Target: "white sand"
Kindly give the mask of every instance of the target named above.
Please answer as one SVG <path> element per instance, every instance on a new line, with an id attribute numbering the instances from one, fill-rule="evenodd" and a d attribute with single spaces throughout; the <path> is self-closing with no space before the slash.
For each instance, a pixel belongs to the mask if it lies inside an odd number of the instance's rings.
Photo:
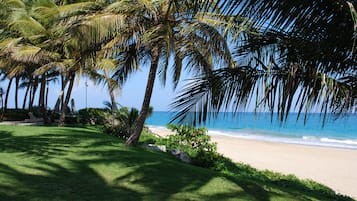
<path id="1" fill-rule="evenodd" d="M 230 158 L 234 161 L 244 163 L 261 170 L 266 169 L 286 174 L 293 174 L 302 179 L 311 179 L 328 186 L 339 193 L 348 195 L 357 198 L 357 150 L 341 149 L 325 147 L 310 146 L 290 144 L 243 139 L 235 137 L 212 135 L 212 141 L 217 142 L 218 152 Z M 149 127 L 153 132 L 163 137 L 173 133 L 165 128 Z"/>

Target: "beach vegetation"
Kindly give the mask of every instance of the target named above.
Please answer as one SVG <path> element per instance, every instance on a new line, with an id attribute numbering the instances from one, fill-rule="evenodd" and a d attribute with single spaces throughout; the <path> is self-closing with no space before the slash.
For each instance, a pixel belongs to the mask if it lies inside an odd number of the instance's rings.
<path id="1" fill-rule="evenodd" d="M 108 133 L 108 134 L 116 136 L 122 139 L 128 139 L 132 133 L 136 122 L 139 117 L 139 110 L 135 108 L 122 107 L 118 109 L 117 109 L 115 113 L 112 116 L 112 121 L 113 122 L 104 124 L 104 132 Z M 149 109 L 148 116 L 152 115 L 153 111 L 153 107 L 149 107 Z"/>
<path id="2" fill-rule="evenodd" d="M 174 85 L 175 87 L 180 79 L 182 70 L 187 70 L 193 75 L 199 75 L 208 73 L 219 65 L 229 67 L 231 64 L 231 56 L 227 38 L 229 34 L 234 34 L 246 31 L 246 26 L 243 26 L 229 17 L 218 14 L 213 5 L 207 7 L 207 11 L 203 10 L 198 4 L 203 4 L 198 2 L 179 1 L 175 2 L 169 1 L 149 1 L 145 2 L 137 1 L 124 1 L 110 6 L 110 11 L 115 12 L 120 12 L 125 21 L 134 23 L 126 25 L 126 31 L 131 34 L 122 34 L 123 41 L 130 41 L 129 45 L 124 43 L 126 53 L 132 53 L 135 59 L 135 64 L 140 63 L 150 62 L 148 81 L 141 110 L 131 135 L 127 140 L 127 145 L 135 145 L 138 141 L 148 112 L 153 88 L 157 73 L 161 79 L 165 84 L 170 68 L 172 68 Z"/>
<path id="3" fill-rule="evenodd" d="M 12 200 L 16 201 L 25 200 L 258 200 L 292 200 L 296 201 L 315 200 L 325 200 L 352 201 L 353 199 L 346 196 L 338 195 L 329 188 L 310 181 L 302 181 L 290 176 L 285 176 L 265 171 L 261 172 L 246 165 L 232 163 L 228 163 L 230 172 L 220 172 L 183 163 L 168 154 L 139 147 L 133 147 L 125 146 L 124 140 L 108 135 L 103 135 L 101 129 L 92 126 L 88 127 L 0 126 L 0 200 Z"/>
<path id="4" fill-rule="evenodd" d="M 210 141 L 210 137 L 207 133 L 207 129 L 203 128 L 195 128 L 190 126 L 184 125 L 175 125 L 171 124 L 167 127 L 175 133 L 174 135 L 170 135 L 166 138 L 159 142 L 165 144 L 167 150 L 177 150 L 186 153 L 190 158 L 193 164 L 198 166 L 212 168 L 215 164 L 216 160 L 219 156 L 216 150 L 216 144 Z"/>
<path id="5" fill-rule="evenodd" d="M 110 110 L 107 108 L 88 108 L 79 110 L 78 111 L 77 115 L 79 116 L 79 123 L 86 125 L 104 125 L 109 123 L 110 122 L 111 114 Z"/>
<path id="6" fill-rule="evenodd" d="M 250 20 L 252 29 L 259 30 L 256 35 L 247 35 L 243 40 L 239 40 L 232 53 L 235 62 L 233 68 L 222 68 L 214 70 L 211 74 L 200 76 L 189 81 L 177 95 L 172 105 L 173 110 L 178 112 L 174 119 L 181 122 L 197 125 L 215 118 L 218 112 L 227 111 L 237 112 L 244 111 L 250 108 L 257 112 L 270 112 L 272 117 L 276 113 L 279 121 L 284 122 L 287 118 L 290 111 L 298 112 L 298 118 L 304 117 L 305 123 L 309 112 L 316 112 L 324 114 L 332 113 L 337 115 L 355 111 L 357 97 L 356 82 L 356 64 L 357 58 L 355 42 L 356 34 L 355 28 L 356 16 L 353 8 L 356 6 L 356 1 L 336 1 L 326 0 L 318 2 L 304 1 L 285 1 L 277 3 L 273 1 L 254 1 L 248 0 L 239 2 L 235 1 L 218 1 L 217 4 L 223 13 L 246 17 Z"/>

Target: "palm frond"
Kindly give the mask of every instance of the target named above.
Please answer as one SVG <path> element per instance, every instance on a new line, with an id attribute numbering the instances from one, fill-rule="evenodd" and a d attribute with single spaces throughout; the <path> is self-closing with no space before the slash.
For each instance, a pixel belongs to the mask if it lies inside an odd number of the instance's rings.
<path id="1" fill-rule="evenodd" d="M 64 74 L 74 65 L 74 61 L 71 59 L 66 59 L 64 60 L 63 60 L 55 62 L 49 62 L 37 68 L 33 73 L 35 75 L 41 75 L 45 73 L 50 71 L 54 71 L 60 73 L 60 74 Z"/>
<path id="2" fill-rule="evenodd" d="M 0 44 L 0 50 L 2 53 L 2 54 L 11 52 L 12 50 L 13 52 L 13 48 L 16 47 L 17 43 L 18 45 L 19 43 L 22 39 L 21 37 L 19 38 L 7 38 L 1 41 Z"/>
<path id="3" fill-rule="evenodd" d="M 31 40 L 35 40 L 39 38 L 44 37 L 46 34 L 46 30 L 40 23 L 30 16 L 28 14 L 26 10 L 16 10 L 11 13 L 9 21 L 9 25 L 10 29 L 14 31 Z"/>
<path id="4" fill-rule="evenodd" d="M 47 51 L 40 48 L 41 47 L 26 45 L 28 46 L 20 46 L 15 48 L 14 47 L 12 52 L 11 53 L 11 58 L 16 61 L 19 62 L 25 63 L 42 64 L 58 60 L 60 57 L 59 53 Z"/>
<path id="5" fill-rule="evenodd" d="M 324 74 L 313 68 L 300 68 L 297 63 L 279 68 L 275 67 L 260 70 L 250 67 L 239 67 L 231 69 L 220 69 L 215 71 L 210 75 L 196 78 L 189 82 L 177 96 L 172 105 L 173 110 L 178 111 L 173 120 L 197 125 L 217 116 L 218 112 L 223 111 L 231 111 L 236 112 L 244 110 L 246 107 L 253 103 L 256 110 L 270 111 L 272 115 L 276 112 L 282 122 L 286 120 L 288 113 L 296 110 L 299 114 L 311 111 L 318 111 L 325 114 L 331 112 L 337 113 L 351 111 L 356 104 L 357 93 L 355 88 L 356 82 L 355 77 L 337 78 Z"/>

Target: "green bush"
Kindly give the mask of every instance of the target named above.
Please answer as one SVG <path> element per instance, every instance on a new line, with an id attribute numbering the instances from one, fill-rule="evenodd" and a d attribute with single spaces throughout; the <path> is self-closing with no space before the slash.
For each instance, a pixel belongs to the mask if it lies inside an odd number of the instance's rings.
<path id="1" fill-rule="evenodd" d="M 5 113 L 4 112 L 4 116 L 3 120 L 12 121 L 21 121 L 29 118 L 28 113 L 29 112 L 28 110 L 18 109 L 7 109 Z"/>
<path id="2" fill-rule="evenodd" d="M 79 123 L 85 124 L 98 125 L 102 125 L 109 124 L 111 119 L 111 114 L 110 110 L 101 108 L 88 108 L 86 109 L 82 109 L 78 111 L 78 115 L 79 115 L 78 119 Z"/>
<path id="3" fill-rule="evenodd" d="M 44 112 L 48 112 L 47 113 L 49 116 L 51 112 L 43 109 L 44 108 L 38 107 L 32 107 L 31 110 L 25 109 L 7 109 L 5 113 L 4 114 L 4 120 L 11 121 L 20 121 L 31 118 L 28 115 L 30 111 L 35 117 L 36 117 L 40 118 L 44 116 Z"/>
<path id="4" fill-rule="evenodd" d="M 199 166 L 203 167 L 207 167 L 216 169 L 215 166 L 216 161 L 222 156 L 216 152 L 216 143 L 210 142 L 210 137 L 207 133 L 207 129 L 203 128 L 194 128 L 189 126 L 183 125 L 178 126 L 171 124 L 167 127 L 177 134 L 168 136 L 165 143 L 168 150 L 172 150 L 175 149 L 180 150 L 188 154 L 191 159 L 193 164 Z"/>
<path id="5" fill-rule="evenodd" d="M 44 111 L 44 108 L 40 107 L 39 107 L 35 106 L 37 107 L 32 107 L 31 110 L 30 110 L 35 117 L 43 117 L 43 113 L 45 112 L 49 112 L 48 111 Z"/>
<path id="6" fill-rule="evenodd" d="M 104 130 L 105 133 L 116 136 L 120 138 L 125 139 L 129 138 L 129 137 L 133 131 L 135 122 L 137 119 L 139 115 L 139 111 L 137 109 L 133 108 L 130 109 L 126 107 L 123 107 L 118 110 L 117 111 L 115 117 L 115 123 L 114 125 L 110 124 L 107 124 Z"/>
<path id="7" fill-rule="evenodd" d="M 132 132 L 132 128 L 127 126 L 127 125 L 120 122 L 119 124 L 115 125 L 106 124 L 104 128 L 104 133 L 115 136 L 120 138 L 125 139 L 129 138 L 129 137 Z"/>
<path id="8" fill-rule="evenodd" d="M 140 138 L 139 142 L 143 144 L 158 144 L 156 143 L 160 144 L 160 143 L 162 139 L 162 138 L 155 134 L 151 131 L 150 130 L 148 127 L 144 127 L 142 132 Z"/>

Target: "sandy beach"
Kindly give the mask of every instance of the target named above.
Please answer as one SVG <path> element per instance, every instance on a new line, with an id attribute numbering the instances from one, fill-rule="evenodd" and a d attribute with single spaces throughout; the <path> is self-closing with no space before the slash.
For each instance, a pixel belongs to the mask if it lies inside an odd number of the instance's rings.
<path id="1" fill-rule="evenodd" d="M 216 135 L 212 135 L 212 141 L 217 142 L 218 151 L 225 156 L 230 158 L 234 161 L 244 163 L 261 170 L 265 169 L 286 174 L 293 174 L 302 179 L 311 179 L 328 186 L 337 192 L 357 198 L 357 150 L 343 149 L 324 147 L 300 145 L 245 139 L 234 137 Z M 163 137 L 173 133 L 166 128 L 150 127 L 151 131 Z"/>

